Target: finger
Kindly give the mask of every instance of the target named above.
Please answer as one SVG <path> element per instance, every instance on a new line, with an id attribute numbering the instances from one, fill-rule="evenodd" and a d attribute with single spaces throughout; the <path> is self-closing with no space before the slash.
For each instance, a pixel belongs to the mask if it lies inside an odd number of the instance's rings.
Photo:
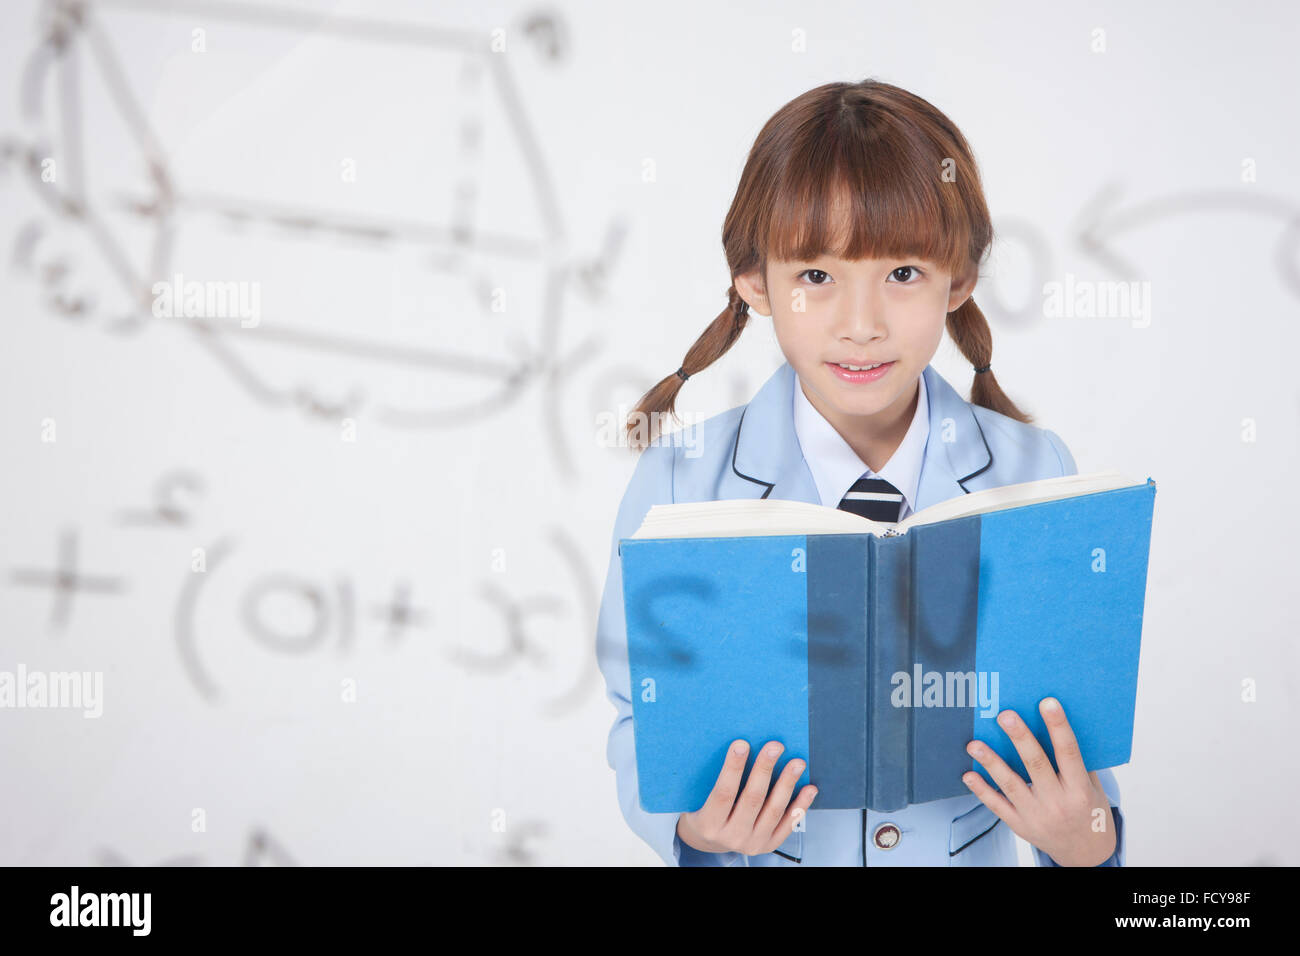
<path id="1" fill-rule="evenodd" d="M 720 829 L 726 822 L 736 801 L 749 749 L 748 741 L 737 739 L 729 748 L 721 770 L 705 803 L 698 812 L 700 825 Z"/>
<path id="2" fill-rule="evenodd" d="M 807 811 L 818 793 L 815 785 L 809 784 L 801 789 L 795 801 L 790 804 L 775 829 L 769 842 L 773 848 L 778 847 L 787 840 L 799 820 L 806 818 Z"/>
<path id="3" fill-rule="evenodd" d="M 783 745 L 776 741 L 769 741 L 759 753 L 751 770 L 748 781 L 736 802 L 727 821 L 727 826 L 746 833 L 752 832 L 755 820 L 766 799 L 772 772 L 777 760 L 784 749 Z"/>
<path id="4" fill-rule="evenodd" d="M 998 715 L 998 722 L 1015 747 L 1028 773 L 1033 786 L 1044 792 L 1061 789 L 1061 783 L 1058 779 L 1050 760 L 1034 734 L 1014 710 L 1007 709 Z"/>
<path id="5" fill-rule="evenodd" d="M 1046 697 L 1040 703 L 1040 711 L 1046 724 L 1052 742 L 1053 752 L 1063 785 L 1069 790 L 1084 790 L 1087 785 L 1087 773 L 1076 737 L 1071 728 L 1059 700 L 1053 697 Z"/>
<path id="6" fill-rule="evenodd" d="M 988 772 L 1003 794 L 1018 811 L 1034 799 L 1026 782 L 1008 766 L 992 748 L 978 741 L 972 741 L 967 748 L 968 753 L 978 761 Z"/>
<path id="7" fill-rule="evenodd" d="M 968 771 L 963 775 L 962 780 L 985 805 L 1018 834 L 1021 821 L 1019 813 L 1007 798 L 995 791 L 976 771 Z"/>
<path id="8" fill-rule="evenodd" d="M 795 758 L 788 761 L 765 803 L 754 825 L 754 832 L 766 838 L 772 835 L 787 809 L 795 785 L 806 767 L 806 763 L 801 759 Z"/>
<path id="9" fill-rule="evenodd" d="M 1110 798 L 1098 776 L 1097 771 L 1090 771 L 1088 776 L 1098 798 L 1106 805 L 1110 806 Z"/>

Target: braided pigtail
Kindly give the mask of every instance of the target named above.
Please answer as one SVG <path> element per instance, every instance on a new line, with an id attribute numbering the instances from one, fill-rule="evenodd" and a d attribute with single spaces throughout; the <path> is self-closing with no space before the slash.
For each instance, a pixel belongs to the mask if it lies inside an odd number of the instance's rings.
<path id="1" fill-rule="evenodd" d="M 948 333 L 962 353 L 975 369 L 971 390 L 970 402 L 992 410 L 1024 423 L 1030 423 L 1033 417 L 1022 412 L 1002 390 L 991 370 L 992 335 L 988 321 L 971 296 L 958 309 L 948 314 L 946 325 Z"/>
<path id="2" fill-rule="evenodd" d="M 675 401 L 680 388 L 689 377 L 712 365 L 730 349 L 746 326 L 748 318 L 748 304 L 732 285 L 727 289 L 728 305 L 708 326 L 686 353 L 681 368 L 662 379 L 646 392 L 630 415 L 626 426 L 629 447 L 639 452 L 657 437 L 657 425 L 665 411 L 676 418 Z"/>

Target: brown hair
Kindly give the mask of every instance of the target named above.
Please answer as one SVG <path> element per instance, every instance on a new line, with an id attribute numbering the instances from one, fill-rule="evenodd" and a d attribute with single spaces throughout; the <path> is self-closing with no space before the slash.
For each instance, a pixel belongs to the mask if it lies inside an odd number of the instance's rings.
<path id="1" fill-rule="evenodd" d="M 831 82 L 794 98 L 767 121 L 751 149 L 721 234 L 731 277 L 757 270 L 765 277 L 768 259 L 808 260 L 828 251 L 843 259 L 918 257 L 934 261 L 956 278 L 977 270 L 993 239 L 992 227 L 973 154 L 959 129 L 928 101 L 895 86 L 869 79 L 857 83 Z M 748 305 L 732 285 L 727 289 L 728 303 L 688 350 L 682 364 L 684 375 L 691 376 L 715 363 L 738 339 L 748 320 Z M 974 369 L 990 365 L 992 342 L 989 324 L 972 296 L 946 317 L 947 332 Z M 629 446 L 640 450 L 664 411 L 675 415 L 675 398 L 685 379 L 674 371 L 645 393 L 627 421 Z M 1005 395 L 990 370 L 974 373 L 970 401 L 1025 423 L 1032 420 Z M 837 205 L 848 197 L 848 237 L 834 235 Z"/>

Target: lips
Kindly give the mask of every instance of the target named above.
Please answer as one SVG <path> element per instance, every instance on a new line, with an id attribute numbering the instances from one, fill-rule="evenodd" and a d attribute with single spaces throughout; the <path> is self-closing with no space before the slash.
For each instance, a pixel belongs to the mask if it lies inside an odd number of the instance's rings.
<path id="1" fill-rule="evenodd" d="M 844 382 L 857 385 L 868 384 L 876 381 L 888 373 L 895 362 L 891 361 L 880 364 L 873 368 L 853 370 L 846 368 L 835 362 L 827 362 L 826 364 L 832 374 Z"/>

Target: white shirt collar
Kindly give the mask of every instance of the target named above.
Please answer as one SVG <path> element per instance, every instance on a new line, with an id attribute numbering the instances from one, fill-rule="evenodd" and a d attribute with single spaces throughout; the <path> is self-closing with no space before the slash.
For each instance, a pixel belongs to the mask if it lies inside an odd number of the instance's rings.
<path id="1" fill-rule="evenodd" d="M 805 460 L 814 479 L 823 506 L 836 508 L 855 481 L 864 477 L 880 477 L 890 482 L 904 495 L 905 504 L 900 517 L 914 513 L 922 463 L 929 433 L 928 399 L 924 375 L 920 375 L 917 407 L 910 426 L 898 448 L 878 473 L 871 471 L 836 430 L 808 400 L 797 377 L 793 391 L 793 413 L 796 435 Z"/>

